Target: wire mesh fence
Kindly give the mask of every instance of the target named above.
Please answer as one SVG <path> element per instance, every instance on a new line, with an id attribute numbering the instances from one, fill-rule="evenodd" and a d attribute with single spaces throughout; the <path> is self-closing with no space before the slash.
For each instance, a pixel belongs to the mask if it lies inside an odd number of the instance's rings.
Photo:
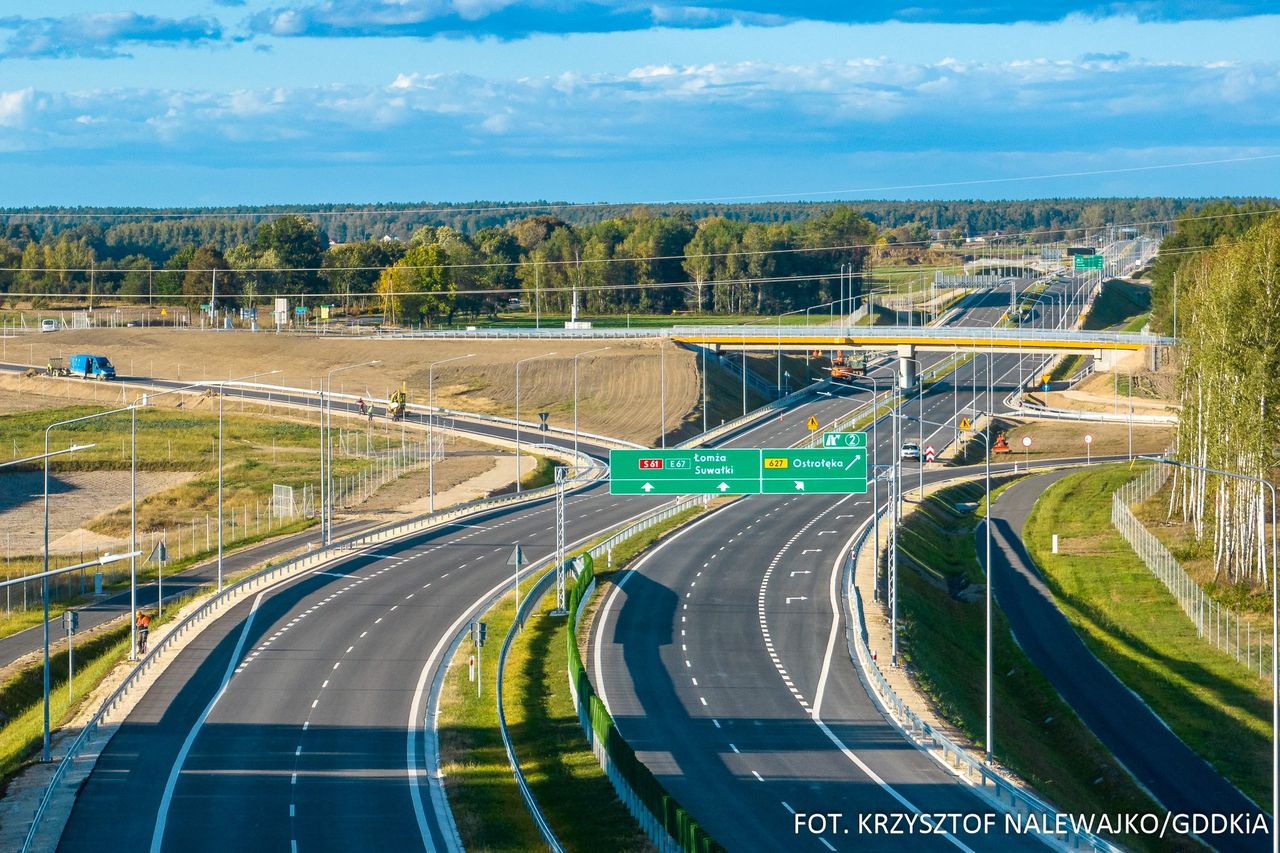
<path id="1" fill-rule="evenodd" d="M 1160 540 L 1146 528 L 1130 509 L 1132 505 L 1150 498 L 1162 488 L 1170 475 L 1169 466 L 1156 464 L 1112 494 L 1112 523 L 1150 570 L 1166 587 L 1195 626 L 1199 637 L 1261 677 L 1269 677 L 1274 649 L 1271 642 L 1271 627 L 1268 621 L 1241 615 L 1210 597 Z"/>

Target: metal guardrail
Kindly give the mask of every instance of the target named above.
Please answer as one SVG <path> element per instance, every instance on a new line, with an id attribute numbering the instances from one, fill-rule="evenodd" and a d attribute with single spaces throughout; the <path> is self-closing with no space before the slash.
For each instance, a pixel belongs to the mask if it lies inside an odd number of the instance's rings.
<path id="1" fill-rule="evenodd" d="M 456 420 L 490 423 L 513 427 L 519 425 L 520 429 L 538 435 L 553 433 L 571 439 L 575 434 L 573 430 L 550 425 L 546 431 L 541 431 L 541 424 L 498 416 L 475 413 L 408 402 L 405 409 L 427 416 L 446 417 Z M 222 384 L 230 388 L 240 387 L 264 391 L 316 397 L 320 392 L 315 389 L 300 388 L 242 381 L 210 384 Z M 612 437 L 579 430 L 577 436 L 608 446 L 615 446 L 643 450 L 643 445 Z M 325 395 L 332 399 L 342 399 L 353 403 L 362 398 L 356 395 L 334 392 Z"/>
<path id="2" fill-rule="evenodd" d="M 917 715 L 895 692 L 872 657 L 867 641 L 867 632 L 863 619 L 861 599 L 852 581 L 857 555 L 866 544 L 873 526 L 887 511 L 887 507 L 877 512 L 866 524 L 847 553 L 842 582 L 842 595 L 848 617 L 846 640 L 853 663 L 864 675 L 867 683 L 903 733 L 957 775 L 976 787 L 1001 808 L 1015 814 L 1036 814 L 1042 816 L 1040 826 L 1057 826 L 1058 811 L 1036 796 L 1017 787 L 971 756 L 963 749 Z M 1071 851 L 1099 851 L 1103 853 L 1122 853 L 1122 849 L 1089 832 L 1069 830 L 1063 834 L 1043 833 L 1038 836 Z"/>
<path id="3" fill-rule="evenodd" d="M 1270 628 L 1262 629 L 1206 594 L 1201 586 L 1185 570 L 1165 545 L 1147 529 L 1131 510 L 1130 505 L 1150 498 L 1164 485 L 1171 473 L 1169 465 L 1155 465 L 1113 493 L 1111 522 L 1155 577 L 1163 583 L 1195 626 L 1199 638 L 1243 665 L 1260 677 L 1270 678 L 1270 663 L 1273 651 Z"/>
<path id="4" fill-rule="evenodd" d="M 1142 346 L 1173 344 L 1173 339 L 1160 336 L 1129 333 L 1091 332 L 1066 333 L 1022 328 L 994 329 L 918 327 L 908 330 L 891 327 L 786 325 L 783 329 L 783 337 L 842 338 L 846 337 L 898 339 L 907 331 L 913 336 L 941 340 L 981 338 L 995 343 L 1040 342 L 1061 342 L 1065 337 L 1091 343 Z M 677 326 L 642 329 L 620 329 L 612 328 L 577 330 L 549 328 L 540 330 L 526 329 L 427 330 L 412 332 L 380 332 L 378 338 L 423 338 L 507 340 L 512 339 L 571 339 L 705 337 L 734 337 L 776 341 L 778 334 L 776 326 L 725 325 Z"/>
<path id="5" fill-rule="evenodd" d="M 874 326 L 839 327 L 787 326 L 783 337 L 834 337 L 881 338 L 895 342 L 904 335 L 941 341 L 982 339 L 994 343 L 1060 342 L 1065 339 L 1087 343 L 1141 346 L 1172 345 L 1175 339 L 1149 334 L 1014 327 L 1007 328 L 918 326 L 910 328 Z M 674 337 L 731 337 L 770 340 L 778 338 L 776 329 L 758 326 L 677 326 L 661 331 Z"/>
<path id="6" fill-rule="evenodd" d="M 506 661 L 517 632 L 523 627 L 531 614 L 555 583 L 556 575 L 555 570 L 545 572 L 530 589 L 520 605 L 504 639 L 497 662 L 496 679 L 496 698 L 499 728 L 504 748 L 522 797 L 545 843 L 554 853 L 563 853 L 563 848 L 532 793 L 512 743 L 503 705 L 503 683 Z M 616 544 L 699 503 L 701 498 L 685 498 L 658 509 L 624 527 L 602 542 L 587 551 L 593 558 L 605 554 Z M 549 558 L 539 563 L 548 565 L 555 558 Z"/>
<path id="7" fill-rule="evenodd" d="M 115 709 L 180 638 L 199 625 L 232 605 L 243 595 L 269 587 L 304 570 L 347 554 L 364 544 L 371 545 L 386 539 L 398 538 L 449 522 L 460 517 L 474 515 L 515 503 L 534 501 L 555 495 L 554 484 L 521 493 L 476 500 L 445 510 L 341 540 L 322 549 L 295 557 L 281 564 L 267 567 L 226 587 L 168 631 L 137 664 L 121 684 L 112 692 L 70 745 L 51 778 L 33 816 L 32 822 L 21 849 L 22 853 L 30 852 L 54 793 L 100 728 L 105 717 Z M 604 469 L 593 465 L 593 475 L 597 478 Z M 589 457 L 579 453 L 580 460 L 591 464 Z"/>
<path id="8" fill-rule="evenodd" d="M 1017 390 L 1008 395 L 1003 402 L 1011 413 L 1038 418 L 1059 420 L 1116 423 L 1154 424 L 1163 425 L 1174 424 L 1178 421 L 1176 415 L 1143 415 L 1126 413 L 1100 412 L 1051 408 L 1025 402 L 1022 390 Z"/>

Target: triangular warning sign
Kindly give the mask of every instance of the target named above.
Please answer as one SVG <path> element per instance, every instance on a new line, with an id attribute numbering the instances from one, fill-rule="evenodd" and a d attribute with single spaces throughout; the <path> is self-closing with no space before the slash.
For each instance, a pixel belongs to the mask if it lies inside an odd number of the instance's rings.
<path id="1" fill-rule="evenodd" d="M 959 429 L 964 430 L 968 430 L 972 429 L 971 420 L 967 417 L 960 419 L 959 424 Z"/>

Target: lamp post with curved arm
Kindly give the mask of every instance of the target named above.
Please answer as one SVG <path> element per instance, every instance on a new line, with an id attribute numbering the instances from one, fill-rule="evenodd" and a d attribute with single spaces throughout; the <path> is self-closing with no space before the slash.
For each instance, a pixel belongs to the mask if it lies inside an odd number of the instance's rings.
<path id="1" fill-rule="evenodd" d="M 429 479 L 429 512 L 434 513 L 434 422 L 436 415 L 434 399 L 434 368 L 439 365 L 474 357 L 475 354 L 467 354 L 436 361 L 429 364 L 428 407 L 428 457 Z"/>
<path id="2" fill-rule="evenodd" d="M 520 387 L 520 368 L 524 363 L 556 355 L 555 351 L 529 357 L 515 361 L 515 424 L 516 438 L 515 442 L 516 458 L 516 470 L 515 474 L 516 492 L 520 493 L 522 489 L 520 466 L 521 456 Z"/>

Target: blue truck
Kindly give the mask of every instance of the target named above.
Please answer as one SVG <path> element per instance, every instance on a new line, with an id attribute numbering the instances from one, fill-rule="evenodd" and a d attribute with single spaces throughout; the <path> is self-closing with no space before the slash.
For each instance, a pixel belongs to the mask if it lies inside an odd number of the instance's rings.
<path id="1" fill-rule="evenodd" d="M 80 376 L 87 379 L 94 378 L 101 380 L 110 380 L 116 377 L 115 368 L 105 356 L 86 354 L 75 354 L 70 357 L 69 368 L 71 375 Z"/>

